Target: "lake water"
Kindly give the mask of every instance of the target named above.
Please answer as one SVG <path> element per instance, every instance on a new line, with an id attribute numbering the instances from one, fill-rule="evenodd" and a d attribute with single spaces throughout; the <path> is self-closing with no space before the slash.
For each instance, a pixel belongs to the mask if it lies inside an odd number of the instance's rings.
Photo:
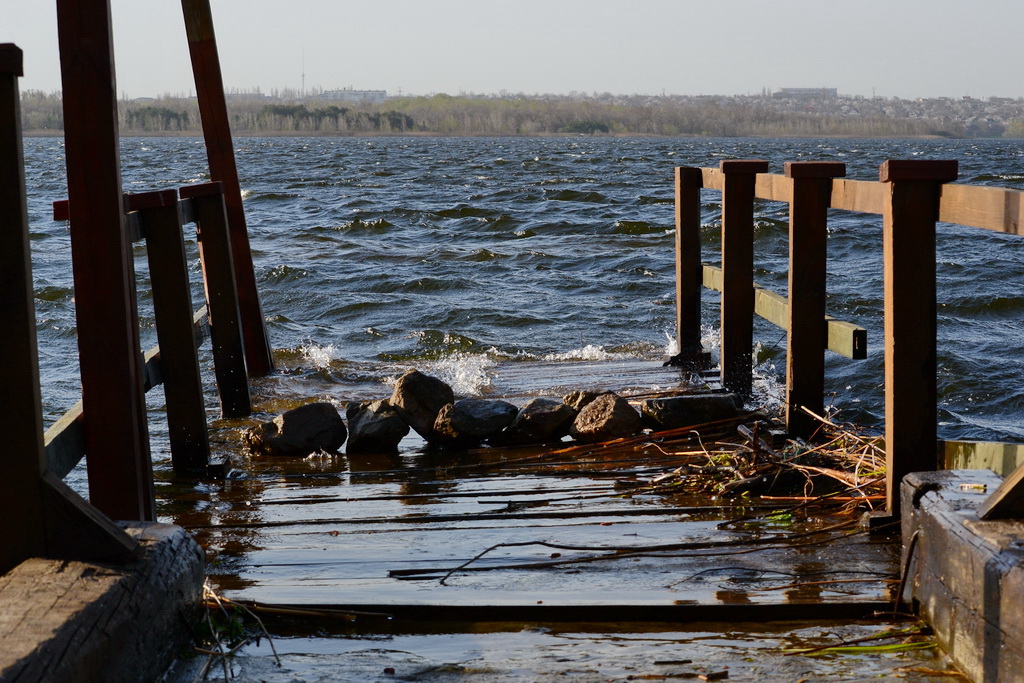
<path id="1" fill-rule="evenodd" d="M 657 360 L 671 352 L 674 326 L 673 167 L 715 165 L 727 158 L 764 158 L 777 174 L 788 159 L 845 161 L 850 179 L 877 180 L 879 165 L 888 158 L 947 158 L 960 160 L 960 182 L 1020 187 L 1024 184 L 1024 145 L 1021 141 L 884 140 L 629 139 L 567 138 L 241 138 L 237 153 L 258 282 L 280 371 L 258 390 L 270 396 L 325 395 L 339 401 L 387 395 L 386 383 L 411 366 L 443 376 L 463 395 L 485 395 L 501 391 L 499 367 L 512 363 L 638 358 Z M 940 226 L 938 239 L 940 436 L 960 439 L 1017 440 L 1024 437 L 1019 419 L 1024 391 L 1017 347 L 1024 313 L 1024 239 L 954 226 Z M 51 422 L 78 398 L 75 328 L 67 225 L 50 220 L 50 203 L 65 196 L 63 142 L 53 138 L 28 138 L 25 147 L 46 420 Z M 829 314 L 869 329 L 869 358 L 859 362 L 827 354 L 827 387 L 841 419 L 873 425 L 883 420 L 881 217 L 838 213 L 831 222 L 829 248 Z M 127 138 L 122 141 L 124 187 L 129 192 L 160 190 L 207 180 L 203 141 L 190 138 Z M 762 202 L 756 217 L 756 280 L 782 294 L 786 292 L 787 206 Z M 786 342 L 780 329 L 758 321 L 761 402 L 779 400 Z M 721 195 L 707 191 L 704 208 L 704 261 L 716 263 Z M 137 247 L 144 343 L 155 343 L 142 248 Z M 717 293 L 705 293 L 704 321 L 717 321 Z M 716 336 L 709 326 L 705 340 L 712 347 Z"/>

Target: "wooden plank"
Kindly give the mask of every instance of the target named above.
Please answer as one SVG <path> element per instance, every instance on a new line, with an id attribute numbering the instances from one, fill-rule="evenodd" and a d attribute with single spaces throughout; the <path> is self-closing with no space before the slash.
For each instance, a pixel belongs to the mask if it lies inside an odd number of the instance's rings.
<path id="1" fill-rule="evenodd" d="M 792 200 L 793 184 L 791 179 L 784 175 L 761 173 L 756 176 L 755 191 L 755 197 L 762 200 L 788 202 Z M 824 163 L 822 162 L 797 162 L 800 163 Z"/>
<path id="2" fill-rule="evenodd" d="M 722 191 L 725 185 L 725 177 L 723 173 L 720 169 L 710 168 L 701 168 L 702 178 L 702 187 L 708 189 Z"/>
<path id="3" fill-rule="evenodd" d="M 817 415 L 824 415 L 824 353 L 827 341 L 826 326 L 821 323 L 825 318 L 826 296 L 827 216 L 833 178 L 845 175 L 845 164 L 833 162 L 786 162 L 785 173 L 792 183 L 789 229 L 788 307 L 786 381 L 786 427 L 790 434 L 809 438 L 821 425 L 800 408 L 805 407 Z"/>
<path id="4" fill-rule="evenodd" d="M 742 395 L 750 395 L 752 388 L 752 358 L 754 302 L 753 289 L 753 212 L 755 174 L 767 172 L 769 162 L 757 160 L 729 160 L 721 162 L 721 170 L 725 177 L 725 186 L 722 192 L 722 235 L 721 242 L 723 281 L 721 305 L 721 381 L 723 386 Z"/>
<path id="5" fill-rule="evenodd" d="M 71 232 L 80 364 L 85 412 L 98 418 L 84 430 L 88 455 L 90 501 L 114 519 L 153 520 L 155 516 L 151 465 L 142 379 L 137 313 L 135 302 L 133 261 L 124 218 L 120 171 L 115 78 L 109 3 L 105 0 L 57 0 L 57 10 L 62 79 L 69 202 L 72 208 Z"/>
<path id="6" fill-rule="evenodd" d="M 4 540 L 0 545 L 0 574 L 27 558 L 44 552 L 43 502 L 39 479 L 45 468 L 42 440 L 41 396 L 38 369 L 38 356 L 21 130 L 18 78 L 22 73 L 22 51 L 14 45 L 4 43 L 0 48 L 0 246 L 0 357 L 0 430 L 5 442 L 0 458 L 4 473 L 0 480 L 0 518 L 5 520 Z"/>
<path id="7" fill-rule="evenodd" d="M 957 161 L 907 160 L 889 160 L 880 167 L 880 181 L 888 184 L 883 221 L 886 455 L 887 459 L 887 512 L 898 517 L 900 501 L 899 483 L 908 473 L 935 470 L 939 464 L 935 449 L 937 438 L 936 336 L 936 246 L 935 231 L 941 183 L 956 179 Z"/>
<path id="8" fill-rule="evenodd" d="M 702 273 L 700 252 L 701 194 L 702 175 L 700 169 L 680 167 L 675 169 L 676 265 L 676 309 L 678 354 L 686 355 L 702 352 L 701 337 L 701 285 Z"/>
<path id="9" fill-rule="evenodd" d="M 1024 193 L 1019 190 L 993 187 L 947 184 L 942 187 L 939 209 L 939 221 L 1019 235 L 1024 234 L 1022 219 L 1024 215 Z"/>
<path id="10" fill-rule="evenodd" d="M 942 455 L 943 469 L 989 469 L 1004 477 L 1008 476 L 1024 463 L 1024 444 L 993 442 L 963 441 L 947 441 L 940 441 L 939 451 Z"/>
<path id="11" fill-rule="evenodd" d="M 832 184 L 832 192 L 830 202 L 832 208 L 879 215 L 883 214 L 886 192 L 886 186 L 877 182 L 842 179 L 836 178 Z"/>
<path id="12" fill-rule="evenodd" d="M 1024 465 L 1018 467 L 1006 477 L 996 490 L 982 503 L 978 510 L 978 517 L 983 520 L 1006 519 L 1024 519 Z"/>
<path id="13" fill-rule="evenodd" d="M 232 250 L 221 183 L 216 182 L 182 187 L 179 192 L 182 198 L 191 201 L 196 220 L 198 242 L 206 296 L 209 312 L 215 371 L 223 417 L 245 417 L 252 411 L 248 382 Z"/>
<path id="14" fill-rule="evenodd" d="M 183 236 L 179 217 L 177 193 L 173 190 L 132 196 L 135 206 L 146 205 L 138 214 L 146 236 L 161 368 L 166 404 L 169 438 L 173 467 L 178 472 L 204 470 L 209 461 L 210 450 L 206 422 L 205 403 L 194 331 L 191 290 Z"/>
<path id="15" fill-rule="evenodd" d="M 211 9 L 209 0 L 181 0 L 209 163 L 212 181 L 223 183 L 227 217 L 234 260 L 237 293 L 248 372 L 254 376 L 263 376 L 273 370 L 273 357 L 258 293 L 224 93 L 223 83 Z"/>
<path id="16" fill-rule="evenodd" d="M 840 321 L 825 315 L 827 349 L 851 359 L 860 360 L 867 358 L 867 330 L 852 323 Z M 788 319 L 788 302 L 784 297 L 754 284 L 754 313 L 782 329 L 787 329 Z M 722 284 L 721 269 L 714 266 L 703 265 L 703 287 L 721 292 Z"/>

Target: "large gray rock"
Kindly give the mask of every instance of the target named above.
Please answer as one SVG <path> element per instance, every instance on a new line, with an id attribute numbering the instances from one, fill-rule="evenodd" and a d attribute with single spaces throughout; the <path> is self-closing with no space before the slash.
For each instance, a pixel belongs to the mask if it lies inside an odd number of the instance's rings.
<path id="1" fill-rule="evenodd" d="M 397 451 L 399 443 L 410 432 L 410 427 L 401 417 L 387 399 L 368 402 L 350 403 L 345 411 L 348 421 L 349 437 L 346 449 L 347 453 L 391 453 Z"/>
<path id="2" fill-rule="evenodd" d="M 469 446 L 496 436 L 514 421 L 519 409 L 514 405 L 505 401 L 470 398 L 466 398 L 443 406 L 436 419 L 434 426 L 434 433 L 438 441 L 448 444 Z"/>
<path id="3" fill-rule="evenodd" d="M 307 404 L 285 412 L 275 417 L 273 421 L 260 424 L 247 430 L 243 435 L 243 442 L 251 452 L 264 455 L 304 457 L 316 451 L 337 452 L 345 442 L 347 431 L 343 420 L 335 407 L 331 403 L 320 402 Z"/>
<path id="4" fill-rule="evenodd" d="M 631 406 L 627 400 L 613 393 L 605 393 L 598 396 L 584 406 L 575 419 L 569 434 L 577 441 L 585 443 L 593 443 L 631 436 L 641 431 L 642 421 L 639 412 Z"/>
<path id="5" fill-rule="evenodd" d="M 742 400 L 737 393 L 717 393 L 715 394 L 696 394 L 645 400 L 641 405 L 641 409 L 644 425 L 655 430 L 665 430 L 693 426 L 734 417 L 740 414 L 742 407 Z"/>
<path id="6" fill-rule="evenodd" d="M 424 438 L 430 440 L 438 413 L 443 406 L 454 402 L 454 394 L 450 386 L 441 380 L 424 374 L 416 370 L 410 370 L 400 377 L 395 386 L 390 403 L 406 423 Z"/>
<path id="7" fill-rule="evenodd" d="M 524 405 L 519 411 L 514 420 L 500 436 L 500 442 L 513 445 L 548 442 L 558 440 L 567 435 L 577 412 L 562 401 L 548 398 L 535 398 Z"/>

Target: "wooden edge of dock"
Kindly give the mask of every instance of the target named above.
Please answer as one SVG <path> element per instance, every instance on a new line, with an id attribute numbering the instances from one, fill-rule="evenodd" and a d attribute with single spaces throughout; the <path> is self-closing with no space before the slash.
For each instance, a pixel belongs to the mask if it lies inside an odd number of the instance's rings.
<path id="1" fill-rule="evenodd" d="M 1017 680 L 1024 669 L 1024 610 L 1019 609 L 1024 599 L 1024 545 L 1021 541 L 1022 522 L 1010 520 L 981 521 L 977 511 L 1002 481 L 1000 476 L 988 470 L 947 470 L 909 474 L 901 486 L 904 566 L 911 548 L 908 601 L 932 626 L 942 646 L 968 678 L 977 681 Z"/>
<path id="2" fill-rule="evenodd" d="M 123 566 L 40 558 L 28 559 L 0 578 L 0 680 L 157 680 L 191 637 L 189 629 L 200 606 L 204 576 L 203 552 L 191 536 L 179 527 L 165 524 L 133 522 L 123 528 L 143 546 L 141 558 Z"/>

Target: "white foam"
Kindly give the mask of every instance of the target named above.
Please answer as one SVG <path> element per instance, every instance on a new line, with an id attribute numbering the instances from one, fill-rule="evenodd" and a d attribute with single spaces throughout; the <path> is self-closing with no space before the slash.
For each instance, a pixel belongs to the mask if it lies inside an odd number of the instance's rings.
<path id="1" fill-rule="evenodd" d="M 309 363 L 319 369 L 328 369 L 332 361 L 338 358 L 336 346 L 330 344 L 322 346 L 310 343 L 300 348 L 300 351 L 304 359 Z"/>

